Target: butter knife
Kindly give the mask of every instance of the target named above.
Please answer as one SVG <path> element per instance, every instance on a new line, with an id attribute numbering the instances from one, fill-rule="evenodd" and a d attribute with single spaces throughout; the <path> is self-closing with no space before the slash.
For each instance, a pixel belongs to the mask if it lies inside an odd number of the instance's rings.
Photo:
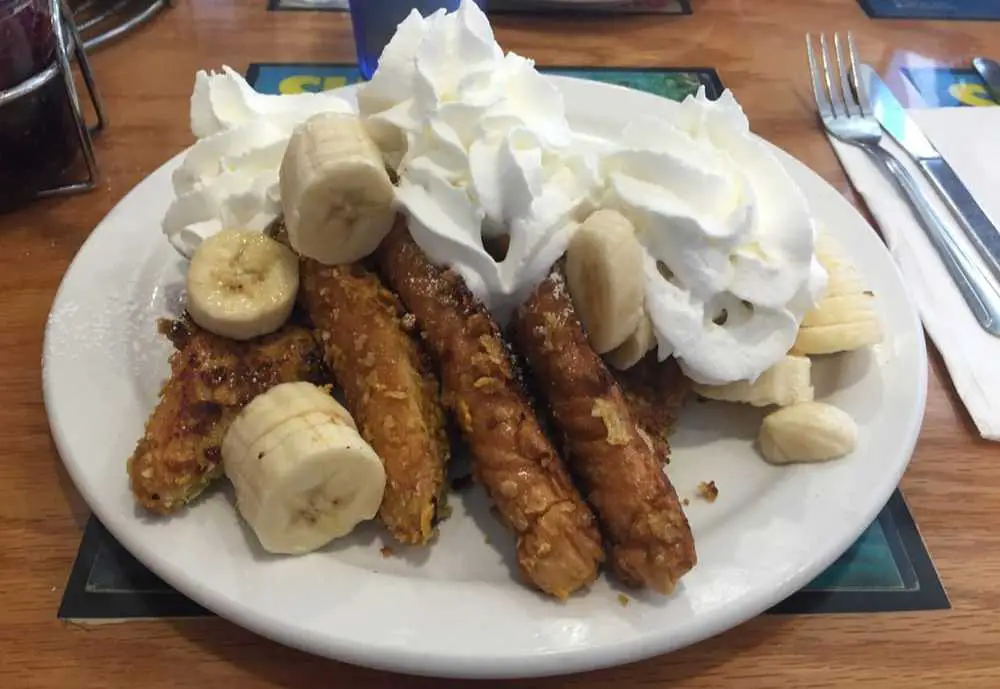
<path id="1" fill-rule="evenodd" d="M 911 157 L 945 202 L 954 217 L 975 246 L 995 278 L 1000 282 L 1000 233 L 953 170 L 906 112 L 895 96 L 872 69 L 868 69 L 869 81 L 868 86 L 875 116 L 881 125 Z"/>
<path id="2" fill-rule="evenodd" d="M 972 63 L 974 68 L 985 83 L 989 91 L 992 98 L 995 102 L 1000 103 L 1000 64 L 990 58 L 978 57 L 973 59 Z"/>

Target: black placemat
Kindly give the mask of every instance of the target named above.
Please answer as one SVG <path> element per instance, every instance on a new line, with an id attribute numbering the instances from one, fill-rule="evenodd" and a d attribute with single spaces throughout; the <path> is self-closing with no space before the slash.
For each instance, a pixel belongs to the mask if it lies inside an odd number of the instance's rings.
<path id="1" fill-rule="evenodd" d="M 829 568 L 805 588 L 774 607 L 770 612 L 781 614 L 808 613 L 861 613 L 948 609 L 950 603 L 914 521 L 901 493 L 897 490 L 874 522 L 850 548 Z"/>
<path id="2" fill-rule="evenodd" d="M 882 612 L 945 609 L 951 606 L 902 496 L 897 491 L 866 533 L 827 570 L 805 588 L 769 611 L 780 614 Z M 89 521 L 58 612 L 59 618 L 85 622 L 171 617 L 195 617 L 213 614 L 173 589 L 146 568 L 122 547 L 95 517 Z"/>
<path id="3" fill-rule="evenodd" d="M 1000 1 L 996 0 L 859 0 L 859 4 L 870 17 L 880 19 L 925 19 L 948 20 L 971 20 L 994 21 L 1000 20 Z"/>

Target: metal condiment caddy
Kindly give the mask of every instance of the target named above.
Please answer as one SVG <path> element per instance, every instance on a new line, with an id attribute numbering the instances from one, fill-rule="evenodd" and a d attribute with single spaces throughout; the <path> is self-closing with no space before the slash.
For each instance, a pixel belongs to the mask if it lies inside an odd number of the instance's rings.
<path id="1" fill-rule="evenodd" d="M 144 23 L 164 9 L 172 4 L 171 0 L 112 0 L 109 7 L 101 7 L 98 0 L 87 0 L 74 10 L 74 17 L 86 50 L 92 50 L 118 37 Z"/>
<path id="2" fill-rule="evenodd" d="M 121 18 L 122 10 L 133 10 L 136 4 L 130 0 L 117 0 L 107 9 L 96 8 L 94 0 L 82 4 L 76 11 L 76 17 L 83 17 L 78 27 L 74 19 L 74 14 L 63 0 L 49 0 L 52 33 L 55 39 L 55 53 L 53 61 L 44 69 L 11 88 L 0 91 L 0 109 L 13 101 L 33 95 L 54 79 L 60 79 L 75 122 L 76 138 L 86 166 L 86 177 L 79 180 L 62 180 L 55 185 L 35 192 L 36 197 L 70 194 L 94 188 L 100 176 L 93 146 L 93 137 L 105 128 L 107 121 L 86 52 L 120 36 L 131 29 L 145 22 L 162 9 L 171 4 L 170 0 L 155 0 L 139 8 L 136 14 Z M 76 61 L 97 121 L 89 125 L 78 92 L 72 65 Z M 88 35 L 85 40 L 80 33 L 86 31 Z M 95 10 L 89 17 L 88 10 Z"/>

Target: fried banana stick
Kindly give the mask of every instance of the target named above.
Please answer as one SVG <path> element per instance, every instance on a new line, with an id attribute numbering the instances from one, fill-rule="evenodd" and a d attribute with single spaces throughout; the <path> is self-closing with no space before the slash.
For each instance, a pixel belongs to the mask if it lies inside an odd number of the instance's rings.
<path id="1" fill-rule="evenodd" d="M 518 563 L 523 577 L 545 592 L 562 600 L 594 579 L 604 555 L 594 516 L 580 497 L 558 455 L 540 427 L 497 326 L 485 308 L 474 298 L 458 275 L 432 265 L 410 236 L 404 223 L 398 223 L 376 253 L 384 276 L 416 317 L 427 345 L 440 366 L 445 403 L 455 414 L 473 455 L 474 474 L 491 498 L 502 521 L 516 534 Z"/>
<path id="2" fill-rule="evenodd" d="M 301 296 L 323 348 L 326 362 L 345 394 L 347 405 L 361 432 L 384 462 L 387 482 L 378 517 L 400 543 L 426 544 L 435 534 L 436 517 L 444 516 L 447 484 L 445 470 L 450 451 L 439 394 L 439 384 L 418 345 L 402 326 L 403 308 L 398 299 L 383 286 L 377 275 L 361 266 L 325 266 L 309 259 L 302 262 Z"/>
<path id="3" fill-rule="evenodd" d="M 679 579 L 695 565 L 696 557 L 692 533 L 676 494 L 650 445 L 643 439 L 622 392 L 600 358 L 590 347 L 558 268 L 548 276 L 515 315 L 513 327 L 519 352 L 527 359 L 542 392 L 550 404 L 557 427 L 565 437 L 568 460 L 597 514 L 608 542 L 610 560 L 616 575 L 629 586 L 646 587 L 665 594 L 671 592 Z"/>
<path id="4" fill-rule="evenodd" d="M 670 454 L 669 435 L 676 421 L 676 416 L 691 392 L 691 381 L 681 370 L 675 359 L 671 357 L 661 362 L 652 351 L 626 371 L 612 371 L 641 430 L 649 440 L 661 462 L 668 463 Z"/>
<path id="5" fill-rule="evenodd" d="M 187 321 L 169 321 L 161 324 L 161 330 L 170 338 L 176 349 L 170 358 L 171 374 L 161 391 L 159 402 L 147 422 L 145 431 L 127 465 L 131 488 L 137 502 L 152 513 L 165 514 L 175 511 L 196 497 L 213 481 L 223 475 L 220 445 L 233 420 L 254 397 L 281 383 L 303 381 L 321 384 L 328 382 L 321 354 L 310 332 L 302 327 L 287 326 L 273 334 L 245 342 L 233 341 L 208 332 Z"/>

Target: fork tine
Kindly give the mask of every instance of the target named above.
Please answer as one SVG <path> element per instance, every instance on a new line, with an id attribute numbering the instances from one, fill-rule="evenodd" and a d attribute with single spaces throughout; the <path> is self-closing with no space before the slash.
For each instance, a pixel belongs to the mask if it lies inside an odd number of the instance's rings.
<path id="1" fill-rule="evenodd" d="M 820 117 L 824 118 L 832 116 L 832 112 L 830 102 L 824 89 L 817 65 L 814 52 L 811 34 L 806 33 L 806 41 L 807 57 L 811 76 L 812 88 L 814 97 Z"/>
<path id="2" fill-rule="evenodd" d="M 854 92 L 848 82 L 848 70 L 843 55 L 839 33 L 835 33 L 833 42 L 834 44 L 834 54 L 840 83 L 840 87 L 848 117 L 859 116 L 862 114 Z"/>
<path id="3" fill-rule="evenodd" d="M 844 116 L 844 103 L 832 79 L 828 47 L 825 33 L 820 35 L 821 58 L 823 69 L 823 74 L 826 86 L 829 94 L 834 118 Z"/>
<path id="4" fill-rule="evenodd" d="M 863 116 L 870 117 L 873 113 L 864 80 L 859 78 L 858 67 L 860 63 L 852 34 L 848 31 L 847 36 L 848 49 L 850 61 L 850 81 L 856 95 L 861 112 Z"/>

